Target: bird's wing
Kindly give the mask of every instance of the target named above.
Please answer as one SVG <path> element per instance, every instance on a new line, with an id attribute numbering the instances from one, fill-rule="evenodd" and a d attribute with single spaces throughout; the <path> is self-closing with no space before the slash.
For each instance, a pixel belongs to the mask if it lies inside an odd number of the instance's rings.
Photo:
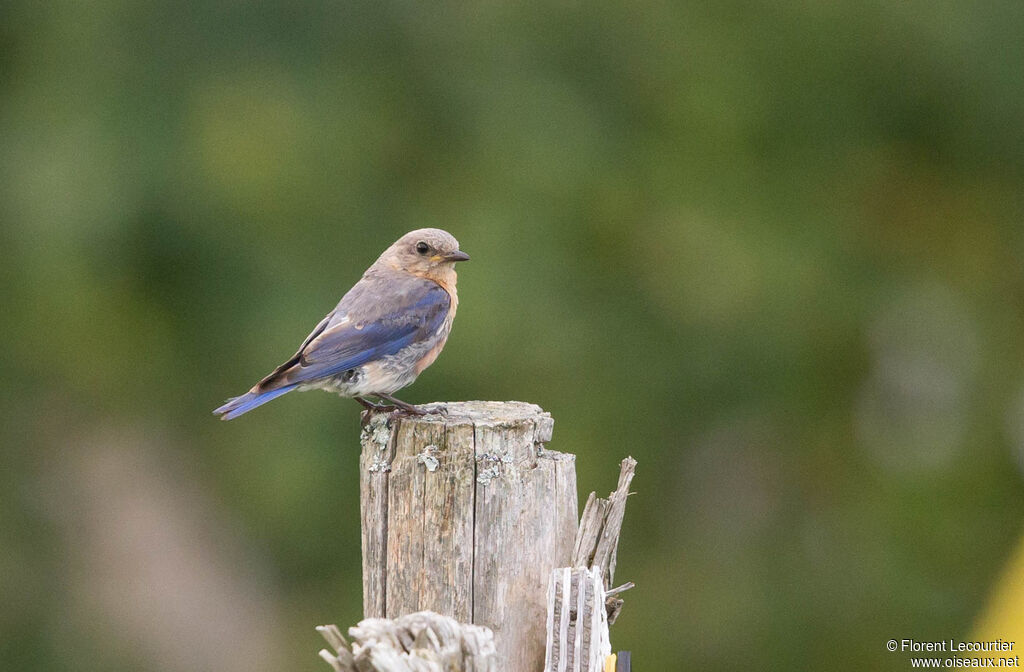
<path id="1" fill-rule="evenodd" d="M 258 384 L 257 389 L 261 392 L 333 376 L 379 358 L 393 354 L 414 342 L 424 339 L 441 327 L 449 311 L 450 297 L 445 290 L 433 282 L 416 278 L 408 278 L 390 282 L 379 287 L 357 285 L 313 331 L 296 354 Z"/>

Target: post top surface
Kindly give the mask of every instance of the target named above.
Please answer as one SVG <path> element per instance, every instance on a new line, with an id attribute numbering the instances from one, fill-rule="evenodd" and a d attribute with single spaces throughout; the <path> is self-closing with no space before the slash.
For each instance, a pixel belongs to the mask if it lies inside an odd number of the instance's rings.
<path id="1" fill-rule="evenodd" d="M 535 404 L 517 401 L 463 401 L 461 402 L 437 402 L 419 405 L 422 409 L 428 411 L 429 415 L 418 417 L 404 416 L 403 420 L 411 420 L 423 422 L 438 422 L 449 425 L 458 424 L 497 424 L 550 418 L 550 414 Z M 447 414 L 432 411 L 441 408 L 446 409 Z"/>

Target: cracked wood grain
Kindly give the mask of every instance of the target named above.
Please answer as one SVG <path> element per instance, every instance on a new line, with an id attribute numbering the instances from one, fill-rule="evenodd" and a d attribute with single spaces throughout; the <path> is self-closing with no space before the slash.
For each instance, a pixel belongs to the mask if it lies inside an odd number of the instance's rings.
<path id="1" fill-rule="evenodd" d="M 511 672 L 540 670 L 544 663 L 547 579 L 554 568 L 570 564 L 576 532 L 578 508 L 574 456 L 544 449 L 552 434 L 553 420 L 537 406 L 520 402 L 464 402 L 428 405 L 427 411 L 444 406 L 448 412 L 419 416 L 373 413 L 363 429 L 360 467 L 365 617 L 395 618 L 427 608 L 462 622 L 487 626 L 493 630 L 500 668 Z"/>

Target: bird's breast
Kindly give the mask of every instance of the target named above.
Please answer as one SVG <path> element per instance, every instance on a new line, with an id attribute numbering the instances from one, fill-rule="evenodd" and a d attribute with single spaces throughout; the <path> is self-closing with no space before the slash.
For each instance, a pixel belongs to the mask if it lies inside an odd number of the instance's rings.
<path id="1" fill-rule="evenodd" d="M 439 330 L 434 334 L 430 345 L 414 365 L 414 371 L 417 376 L 435 361 L 444 347 L 456 314 L 458 305 L 458 298 L 456 286 L 456 275 L 454 270 L 450 270 L 446 275 L 430 278 L 448 293 L 450 300 L 447 316 Z"/>

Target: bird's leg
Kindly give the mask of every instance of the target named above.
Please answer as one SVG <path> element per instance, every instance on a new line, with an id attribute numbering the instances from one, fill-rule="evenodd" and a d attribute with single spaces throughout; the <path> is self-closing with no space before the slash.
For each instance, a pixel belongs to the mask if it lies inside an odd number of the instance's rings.
<path id="1" fill-rule="evenodd" d="M 365 425 L 369 423 L 375 413 L 396 411 L 396 406 L 389 406 L 373 403 L 362 397 L 354 397 L 354 399 L 367 409 L 360 413 L 361 424 Z"/>
<path id="2" fill-rule="evenodd" d="M 415 406 L 402 401 L 388 394 L 378 393 L 373 393 L 378 397 L 389 402 L 406 413 L 419 416 L 428 414 L 427 412 Z"/>
<path id="3" fill-rule="evenodd" d="M 368 410 L 377 410 L 378 405 L 371 402 L 359 396 L 353 398 Z"/>
<path id="4" fill-rule="evenodd" d="M 371 412 L 389 412 L 395 410 L 397 407 L 373 403 L 362 397 L 355 397 L 353 398 Z"/>

